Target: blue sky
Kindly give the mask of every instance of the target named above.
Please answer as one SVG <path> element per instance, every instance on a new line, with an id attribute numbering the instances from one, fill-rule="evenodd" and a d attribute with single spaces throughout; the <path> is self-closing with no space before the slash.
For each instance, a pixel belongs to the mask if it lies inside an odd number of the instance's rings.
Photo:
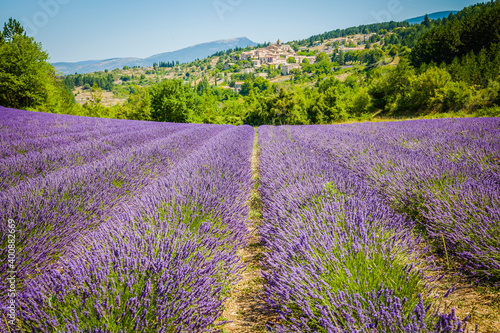
<path id="1" fill-rule="evenodd" d="M 222 39 L 246 36 L 256 42 L 275 41 L 279 39 L 286 41 L 300 39 L 335 29 L 390 20 L 397 21 L 443 10 L 458 10 L 478 2 L 474 0 L 353 0 L 349 1 L 325 0 L 192 0 L 139 0 L 1 0 L 0 5 L 0 24 L 12 17 L 21 22 L 29 34 L 42 44 L 51 57 L 51 62 L 93 60 L 120 57 L 147 57 L 157 53 L 172 51 L 200 43 Z"/>

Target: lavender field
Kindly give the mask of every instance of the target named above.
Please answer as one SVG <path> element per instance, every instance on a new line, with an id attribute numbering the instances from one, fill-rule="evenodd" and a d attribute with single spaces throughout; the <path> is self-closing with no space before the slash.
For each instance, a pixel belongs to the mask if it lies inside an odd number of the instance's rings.
<path id="1" fill-rule="evenodd" d="M 452 310 L 439 307 L 441 300 L 431 288 L 442 276 L 433 273 L 445 271 L 442 266 L 481 286 L 495 286 L 500 280 L 500 118 L 423 120 L 402 122 L 304 126 L 259 126 L 258 144 L 254 149 L 255 129 L 249 126 L 181 124 L 102 119 L 31 112 L 0 108 L 0 240 L 0 297 L 2 311 L 1 332 L 218 332 L 224 329 L 223 308 L 246 267 L 238 252 L 248 245 L 251 188 L 258 187 L 260 218 L 256 226 L 263 252 L 261 263 L 264 291 L 259 295 L 276 318 L 266 324 L 269 332 L 464 332 L 474 328 Z M 251 171 L 252 150 L 258 149 L 258 171 Z M 11 276 L 15 277 L 15 294 L 8 293 L 12 286 Z M 16 305 L 12 321 L 11 299 Z"/>
<path id="2" fill-rule="evenodd" d="M 17 317 L 20 330 L 30 332 L 183 332 L 212 331 L 221 312 L 226 293 L 236 278 L 240 265 L 235 251 L 244 243 L 246 232 L 244 220 L 248 213 L 245 203 L 251 186 L 250 160 L 255 132 L 250 126 L 191 125 L 108 120 L 55 115 L 3 109 L 0 113 L 1 118 L 3 187 L 0 199 L 1 220 L 13 219 L 16 225 Z M 6 223 L 2 223 L 2 305 L 6 299 L 5 277 L 8 272 Z M 2 321 L 2 331 L 8 331 Z"/>
<path id="3" fill-rule="evenodd" d="M 441 313 L 438 300 L 432 294 L 431 284 L 442 277 L 429 274 L 436 268 L 429 254 L 435 253 L 444 257 L 465 276 L 479 283 L 497 283 L 500 279 L 500 185 L 498 172 L 500 152 L 500 119 L 445 119 L 387 123 L 322 126 L 259 127 L 261 182 L 263 216 L 260 233 L 267 251 L 265 258 L 265 298 L 278 311 L 280 320 L 274 330 L 278 332 L 302 332 L 313 331 L 336 332 L 464 332 L 466 318 L 457 318 L 452 310 L 448 313 Z"/>

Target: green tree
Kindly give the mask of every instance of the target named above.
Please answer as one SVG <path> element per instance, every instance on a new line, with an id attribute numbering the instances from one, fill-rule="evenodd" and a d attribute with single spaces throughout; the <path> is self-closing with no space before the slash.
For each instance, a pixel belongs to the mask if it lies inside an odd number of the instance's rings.
<path id="1" fill-rule="evenodd" d="M 266 94 L 268 95 L 274 93 L 275 89 L 275 87 L 270 81 L 265 79 L 265 78 L 259 76 L 255 78 L 254 85 L 253 83 L 254 88 L 258 89 L 258 92 L 262 94 Z"/>
<path id="2" fill-rule="evenodd" d="M 337 57 L 337 61 L 339 65 L 344 65 L 345 63 L 345 52 L 343 50 L 339 50 L 339 53 Z"/>
<path id="3" fill-rule="evenodd" d="M 452 19 L 447 21 L 445 25 L 431 29 L 419 38 L 412 50 L 411 55 L 411 62 L 415 67 L 433 62 L 439 64 L 443 62 L 449 64 L 453 61 L 455 57 L 462 57 L 473 51 L 476 55 L 484 48 L 488 49 L 493 44 L 500 43 L 500 1 L 491 1 L 466 8 L 459 13 L 461 19 Z"/>
<path id="4" fill-rule="evenodd" d="M 348 119 L 348 115 L 346 111 L 345 107 L 342 102 L 341 103 L 343 94 L 340 86 L 335 86 L 327 89 L 322 95 L 320 100 L 318 104 L 322 113 L 329 121 L 344 121 Z"/>
<path id="5" fill-rule="evenodd" d="M 418 110 L 426 111 L 440 108 L 444 102 L 445 96 L 445 87 L 451 80 L 450 74 L 445 70 L 435 67 L 431 67 L 414 79 L 412 83 L 412 89 L 408 108 Z"/>
<path id="6" fill-rule="evenodd" d="M 88 116 L 93 117 L 104 117 L 108 115 L 108 110 L 102 103 L 102 90 L 95 83 L 91 92 L 91 96 L 88 101 L 84 103 L 83 108 Z"/>
<path id="7" fill-rule="evenodd" d="M 334 64 L 333 65 L 330 61 L 326 61 L 324 60 L 322 61 L 311 66 L 313 66 L 316 74 L 327 74 L 331 73 L 331 70 Z"/>
<path id="8" fill-rule="evenodd" d="M 133 94 L 128 97 L 127 102 L 122 104 L 119 108 L 117 114 L 117 118 L 123 119 L 144 120 L 151 120 L 151 96 L 148 90 L 142 87 L 138 87 Z"/>
<path id="9" fill-rule="evenodd" d="M 361 116 L 362 114 L 366 114 L 369 110 L 371 103 L 371 97 L 365 89 L 360 89 L 354 96 L 350 110 L 350 113 L 356 116 Z"/>
<path id="10" fill-rule="evenodd" d="M 241 87 L 240 94 L 243 96 L 248 96 L 253 89 L 253 85 L 252 81 L 248 80 L 246 80 Z"/>
<path id="11" fill-rule="evenodd" d="M 309 122 L 307 115 L 306 102 L 302 93 L 295 90 L 285 90 L 284 88 L 280 88 L 279 93 L 269 97 L 265 102 L 269 117 L 268 122 L 278 125 L 288 124 L 295 125 L 308 124 Z"/>
<path id="12" fill-rule="evenodd" d="M 41 44 L 35 42 L 33 38 L 27 37 L 17 21 L 10 19 L 9 23 L 5 23 L 0 46 L 0 105 L 22 109 L 31 108 L 35 108 L 47 101 L 48 96 L 48 92 L 54 82 L 55 72 L 54 68 L 47 62 L 48 58 L 48 54 L 42 50 Z"/>
<path id="13" fill-rule="evenodd" d="M 221 119 L 224 124 L 240 125 L 244 125 L 244 120 L 247 116 L 247 109 L 242 99 L 234 99 L 225 101 L 221 108 L 218 108 L 217 112 L 220 114 L 219 119 Z"/>
<path id="14" fill-rule="evenodd" d="M 390 57 L 395 58 L 396 55 L 398 55 L 398 47 L 395 45 L 393 45 L 390 50 L 389 52 L 389 56 L 392 56 Z"/>
<path id="15" fill-rule="evenodd" d="M 196 89 L 197 94 L 200 96 L 201 96 L 206 92 L 210 90 L 210 85 L 206 77 L 204 77 L 197 86 Z"/>
<path id="16" fill-rule="evenodd" d="M 422 23 L 422 24 L 428 28 L 432 27 L 431 26 L 431 20 L 429 18 L 428 14 L 426 14 Z"/>
<path id="17" fill-rule="evenodd" d="M 290 74 L 291 74 L 297 77 L 298 75 L 299 77 L 302 73 L 300 69 L 299 68 L 295 68 L 291 70 L 290 69 Z"/>
<path id="18" fill-rule="evenodd" d="M 223 124 L 225 121 L 220 111 L 219 110 L 217 98 L 213 95 L 211 91 L 205 91 L 205 93 L 200 97 L 196 108 L 193 113 L 189 122 L 202 123 L 219 124 Z"/>
<path id="19" fill-rule="evenodd" d="M 159 121 L 184 123 L 190 121 L 197 103 L 197 97 L 192 88 L 184 84 L 181 80 L 178 79 L 174 80 L 166 80 L 159 84 L 152 87 L 150 91 L 151 99 L 151 114 L 152 120 Z"/>
<path id="20" fill-rule="evenodd" d="M 17 35 L 21 35 L 26 36 L 24 29 L 19 22 L 13 19 L 14 18 L 9 18 L 8 22 L 4 23 L 3 31 L 0 37 L 0 43 L 7 42 L 12 42 L 13 37 Z"/>
<path id="21" fill-rule="evenodd" d="M 407 101 L 412 88 L 412 84 L 414 80 L 415 76 L 415 70 L 409 63 L 406 59 L 402 59 L 399 63 L 395 70 L 394 70 L 389 74 L 387 82 L 388 85 L 387 94 L 391 95 L 394 97 L 400 96 L 403 101 Z"/>
<path id="22" fill-rule="evenodd" d="M 378 62 L 384 57 L 384 52 L 379 48 L 375 48 L 377 49 L 363 51 L 359 56 L 358 60 L 362 62 L 366 62 L 368 65 L 372 65 L 377 63 Z"/>
<path id="23" fill-rule="evenodd" d="M 341 121 L 348 119 L 348 114 L 346 110 L 347 106 L 344 100 L 349 92 L 345 85 L 337 79 L 331 77 L 318 83 L 318 88 L 319 96 L 315 100 L 314 113 L 316 114 L 316 118 L 320 117 L 322 122 Z"/>
<path id="24" fill-rule="evenodd" d="M 36 110 L 41 112 L 54 113 L 66 114 L 81 115 L 83 114 L 82 106 L 74 101 L 74 97 L 72 93 L 65 88 L 61 80 L 59 80 L 54 77 L 52 80 L 52 84 L 48 85 L 47 94 L 48 97 L 44 103 L 36 107 Z"/>
<path id="25" fill-rule="evenodd" d="M 458 111 L 467 107 L 472 98 L 474 88 L 469 86 L 464 82 L 458 82 L 448 81 L 445 86 L 442 90 L 444 96 L 442 102 L 441 111 L 446 112 L 450 111 L 454 112 Z"/>
<path id="26" fill-rule="evenodd" d="M 321 61 L 325 61 L 329 62 L 330 60 L 326 53 L 324 52 L 320 52 L 316 57 L 316 63 L 323 62 Z"/>

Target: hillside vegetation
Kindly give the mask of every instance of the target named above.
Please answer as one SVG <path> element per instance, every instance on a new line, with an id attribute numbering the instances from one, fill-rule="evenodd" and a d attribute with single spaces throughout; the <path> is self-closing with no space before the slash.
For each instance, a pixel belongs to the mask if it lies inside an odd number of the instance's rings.
<path id="1" fill-rule="evenodd" d="M 253 61 L 242 56 L 242 52 L 269 47 L 269 43 L 250 48 L 221 51 L 210 57 L 189 63 L 159 62 L 148 68 L 134 67 L 83 75 L 77 74 L 59 77 L 46 61 L 48 56 L 32 38 L 26 37 L 22 28 L 14 19 L 6 23 L 0 45 L 0 75 L 5 78 L 0 85 L 0 105 L 39 111 L 112 118 L 201 123 L 262 125 L 267 124 L 322 124 L 355 120 L 369 120 L 381 117 L 385 119 L 394 117 L 495 116 L 500 114 L 500 65 L 499 26 L 500 2 L 494 1 L 468 7 L 443 19 L 431 20 L 426 16 L 421 24 L 411 25 L 407 22 L 388 22 L 337 30 L 287 43 L 304 60 L 286 74 L 282 65 L 256 65 Z M 18 57 L 34 60 L 17 62 Z M 26 52 L 33 52 L 32 58 L 25 57 Z M 286 63 L 297 62 L 289 58 Z"/>

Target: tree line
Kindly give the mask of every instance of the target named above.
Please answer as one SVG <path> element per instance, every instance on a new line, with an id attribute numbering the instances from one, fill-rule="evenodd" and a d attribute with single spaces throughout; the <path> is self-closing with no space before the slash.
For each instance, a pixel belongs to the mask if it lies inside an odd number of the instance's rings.
<path id="1" fill-rule="evenodd" d="M 74 105 L 72 96 L 65 88 L 62 82 L 56 78 L 55 69 L 48 62 L 48 53 L 42 50 L 41 44 L 36 42 L 32 37 L 28 37 L 19 22 L 11 18 L 4 25 L 0 38 L 0 105 L 20 109 L 36 109 L 40 111 L 62 113 L 71 112 Z"/>
<path id="2" fill-rule="evenodd" d="M 472 6 L 441 20 L 430 20 L 427 16 L 422 24 L 412 25 L 391 22 L 343 30 L 342 33 L 377 30 L 372 47 L 361 50 L 343 52 L 337 48 L 331 56 L 315 52 L 316 62 L 311 64 L 305 61 L 292 71 L 293 77 L 290 81 L 275 83 L 251 73 L 233 75 L 233 80 L 244 81 L 238 92 L 209 84 L 207 75 L 193 87 L 180 79 L 163 81 L 148 87 L 133 86 L 126 102 L 112 107 L 103 107 L 100 89 L 106 89 L 105 82 L 113 82 L 112 73 L 91 80 L 92 76 L 80 75 L 68 76 L 63 81 L 56 78 L 52 67 L 46 63 L 47 55 L 33 39 L 26 36 L 21 26 L 14 19 L 6 23 L 0 41 L 0 79 L 0 105 L 42 111 L 127 119 L 179 122 L 246 124 L 256 125 L 269 124 L 324 124 L 352 119 L 368 120 L 377 114 L 389 117 L 451 114 L 466 115 L 500 115 L 500 66 L 499 25 L 500 1 L 493 2 Z M 77 105 L 64 87 L 92 84 L 92 98 L 83 106 Z M 19 49 L 26 49 L 37 62 L 13 63 Z M 330 32 L 311 40 L 335 37 L 338 32 Z M 275 76 L 280 69 L 268 67 L 268 74 Z"/>
<path id="3" fill-rule="evenodd" d="M 69 75 L 63 78 L 63 83 L 65 87 L 68 91 L 72 91 L 76 87 L 85 87 L 89 89 L 95 85 L 102 89 L 110 91 L 114 88 L 114 77 L 112 73 L 108 73 L 104 75 L 86 74 L 88 75 L 77 74 L 73 75 Z"/>

